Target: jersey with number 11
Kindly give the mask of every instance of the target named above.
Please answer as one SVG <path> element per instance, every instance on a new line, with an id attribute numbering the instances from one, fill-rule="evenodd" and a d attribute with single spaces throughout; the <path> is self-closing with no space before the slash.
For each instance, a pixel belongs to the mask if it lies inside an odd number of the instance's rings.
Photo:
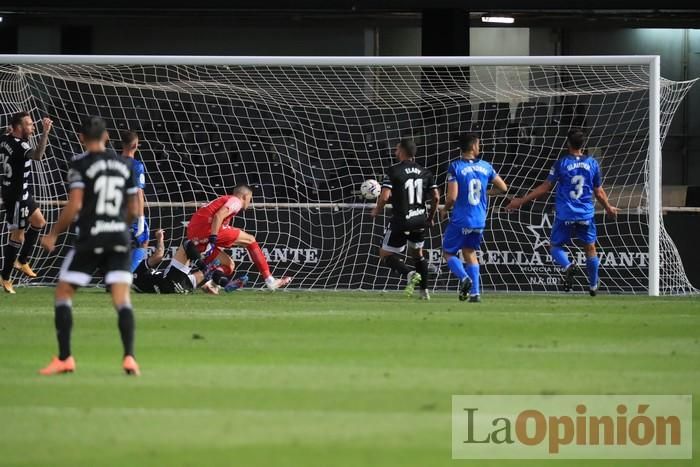
<path id="1" fill-rule="evenodd" d="M 594 217 L 593 189 L 601 186 L 600 168 L 598 162 L 591 156 L 586 155 L 580 156 L 568 154 L 558 160 L 551 169 L 547 179 L 551 184 L 557 184 L 555 209 L 557 219 L 564 221 L 572 221 L 589 220 Z"/>
<path id="2" fill-rule="evenodd" d="M 450 223 L 459 227 L 473 229 L 485 229 L 488 207 L 488 197 L 487 193 L 488 185 L 497 175 L 493 167 L 488 162 L 477 159 L 459 159 L 452 162 L 448 169 L 447 183 L 458 183 L 458 195 L 450 219 Z"/>

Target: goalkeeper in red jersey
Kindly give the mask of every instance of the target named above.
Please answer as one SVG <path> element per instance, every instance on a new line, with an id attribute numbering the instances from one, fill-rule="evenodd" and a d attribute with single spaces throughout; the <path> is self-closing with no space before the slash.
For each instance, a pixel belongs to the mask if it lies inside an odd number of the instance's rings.
<path id="1" fill-rule="evenodd" d="M 291 277 L 274 278 L 271 273 L 266 259 L 254 236 L 230 225 L 232 218 L 240 212 L 248 208 L 252 200 L 252 189 L 247 185 L 242 184 L 235 187 L 232 195 L 223 196 L 198 209 L 192 217 L 187 227 L 187 238 L 196 246 L 199 251 L 204 252 L 205 263 L 210 264 L 218 259 L 220 264 L 214 271 L 212 275 L 213 281 L 218 284 L 226 283 L 233 273 L 235 266 L 232 258 L 221 250 L 237 246 L 242 246 L 246 248 L 252 261 L 260 273 L 269 289 L 274 290 L 286 286 L 291 281 Z"/>

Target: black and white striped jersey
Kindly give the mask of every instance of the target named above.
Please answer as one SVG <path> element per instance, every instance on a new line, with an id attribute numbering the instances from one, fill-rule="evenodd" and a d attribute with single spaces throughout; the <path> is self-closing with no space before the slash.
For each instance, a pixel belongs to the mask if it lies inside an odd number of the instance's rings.
<path id="1" fill-rule="evenodd" d="M 4 135 L 0 137 L 0 167 L 1 189 L 2 198 L 6 203 L 10 201 L 26 201 L 30 195 L 31 170 L 32 158 L 31 160 L 32 148 L 28 141 L 11 135 Z"/>

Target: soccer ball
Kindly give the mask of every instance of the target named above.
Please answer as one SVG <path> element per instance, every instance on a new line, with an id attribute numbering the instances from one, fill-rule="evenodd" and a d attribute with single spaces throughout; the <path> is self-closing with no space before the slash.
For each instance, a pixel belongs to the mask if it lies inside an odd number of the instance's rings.
<path id="1" fill-rule="evenodd" d="M 378 181 L 374 179 L 369 179 L 364 181 L 361 185 L 360 190 L 362 197 L 368 200 L 372 200 L 376 199 L 379 195 L 381 191 L 381 187 Z"/>

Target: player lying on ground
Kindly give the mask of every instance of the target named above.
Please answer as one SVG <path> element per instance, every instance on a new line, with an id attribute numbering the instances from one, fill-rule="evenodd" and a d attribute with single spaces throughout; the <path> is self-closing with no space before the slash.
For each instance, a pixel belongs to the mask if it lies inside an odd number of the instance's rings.
<path id="1" fill-rule="evenodd" d="M 594 297 L 598 291 L 599 273 L 599 260 L 595 246 L 597 235 L 594 217 L 595 213 L 593 195 L 600 202 L 608 215 L 615 217 L 619 210 L 610 204 L 606 193 L 601 184 L 601 174 L 599 164 L 593 156 L 584 154 L 582 150 L 587 140 L 582 129 L 572 129 L 567 136 L 568 153 L 562 156 L 554 165 L 545 181 L 525 196 L 521 198 L 514 198 L 506 208 L 510 211 L 517 210 L 525 204 L 545 196 L 556 184 L 555 219 L 550 239 L 552 259 L 564 270 L 564 290 L 568 292 L 572 289 L 576 263 L 569 260 L 567 251 L 563 247 L 570 243 L 574 236 L 583 242 L 586 256 L 586 266 L 589 283 L 589 294 Z"/>
<path id="2" fill-rule="evenodd" d="M 416 144 L 412 140 L 404 139 L 396 145 L 394 154 L 399 163 L 392 166 L 385 176 L 382 185 L 382 190 L 375 206 L 371 213 L 372 217 L 376 217 L 382 212 L 390 197 L 392 205 L 392 218 L 386 231 L 380 251 L 380 259 L 390 268 L 406 278 L 408 282 L 405 289 L 406 296 L 412 296 L 415 286 L 420 284 L 420 299 L 429 300 L 428 284 L 428 264 L 423 254 L 424 241 L 426 228 L 432 226 L 439 201 L 439 191 L 431 172 L 418 165 L 414 160 L 417 150 Z M 416 270 L 412 271 L 397 254 L 403 254 L 407 245 L 414 260 Z M 430 192 L 431 202 L 429 213 L 426 205 L 426 200 L 423 196 L 424 190 Z"/>
<path id="3" fill-rule="evenodd" d="M 43 214 L 36 204 L 32 195 L 31 182 L 31 162 L 41 160 L 44 155 L 48 142 L 48 137 L 53 121 L 48 118 L 42 119 L 43 132 L 36 148 L 32 148 L 29 143 L 29 138 L 34 134 L 35 126 L 28 112 L 19 112 L 11 116 L 9 132 L 0 138 L 0 166 L 1 194 L 6 215 L 9 238 L 2 251 L 4 260 L 0 282 L 6 293 L 15 294 L 11 278 L 11 274 L 13 267 L 32 279 L 37 275 L 29 265 L 30 255 L 42 230 L 46 224 Z"/>
<path id="4" fill-rule="evenodd" d="M 492 193 L 506 193 L 507 185 L 488 162 L 478 158 L 480 151 L 480 138 L 474 134 L 467 134 L 460 137 L 461 158 L 452 162 L 448 168 L 447 191 L 444 209 L 441 214 L 444 218 L 447 212 L 454 207 L 444 233 L 443 250 L 448 266 L 460 281 L 458 298 L 462 301 L 480 302 L 480 268 L 476 252 L 480 247 L 486 223 L 488 208 L 488 184 L 493 184 L 494 189 Z M 466 268 L 457 254 L 461 249 Z"/>
<path id="5" fill-rule="evenodd" d="M 165 294 L 193 292 L 199 286 L 205 292 L 217 294 L 219 289 L 208 281 L 204 283 L 206 267 L 203 263 L 201 255 L 192 243 L 188 241 L 178 249 L 165 272 L 157 270 L 158 265 L 162 262 L 164 255 L 164 230 L 158 230 L 155 235 L 157 243 L 154 253 L 147 257 L 146 245 L 136 249 L 132 253 L 132 257 L 144 258 L 136 264 L 132 260 L 132 269 L 133 277 L 132 288 L 139 293 L 156 293 Z M 196 264 L 200 269 L 193 271 L 190 264 Z"/>
<path id="6" fill-rule="evenodd" d="M 43 247 L 50 252 L 54 250 L 58 235 L 66 231 L 77 217 L 79 233 L 73 247 L 64 258 L 55 292 L 55 323 L 59 354 L 39 373 L 49 375 L 75 371 L 75 361 L 71 353 L 72 310 L 72 299 L 78 287 L 88 285 L 97 268 L 105 274 L 105 282 L 110 288 L 113 304 L 118 316 L 118 325 L 123 347 L 123 369 L 127 374 L 138 375 L 140 371 L 134 357 L 134 342 L 135 322 L 130 297 L 130 287 L 132 280 L 130 269 L 130 245 L 129 224 L 138 216 L 137 190 L 130 161 L 104 146 L 108 137 L 105 122 L 101 117 L 89 117 L 82 125 L 80 132 L 81 143 L 85 146 L 86 152 L 72 160 L 68 174 L 69 192 L 68 202 L 61 212 L 58 220 L 49 233 L 40 240 Z"/>
<path id="7" fill-rule="evenodd" d="M 267 261 L 254 236 L 230 225 L 231 219 L 241 211 L 248 209 L 252 200 L 252 189 L 247 185 L 242 184 L 235 187 L 232 195 L 223 196 L 198 209 L 192 217 L 187 228 L 187 237 L 200 252 L 204 252 L 204 260 L 208 265 L 218 260 L 217 273 L 212 277 L 218 284 L 232 277 L 235 267 L 232 258 L 222 250 L 226 248 L 241 246 L 246 248 L 251 259 L 260 273 L 269 289 L 274 290 L 286 286 L 291 281 L 291 277 L 274 278 L 271 273 Z"/>

